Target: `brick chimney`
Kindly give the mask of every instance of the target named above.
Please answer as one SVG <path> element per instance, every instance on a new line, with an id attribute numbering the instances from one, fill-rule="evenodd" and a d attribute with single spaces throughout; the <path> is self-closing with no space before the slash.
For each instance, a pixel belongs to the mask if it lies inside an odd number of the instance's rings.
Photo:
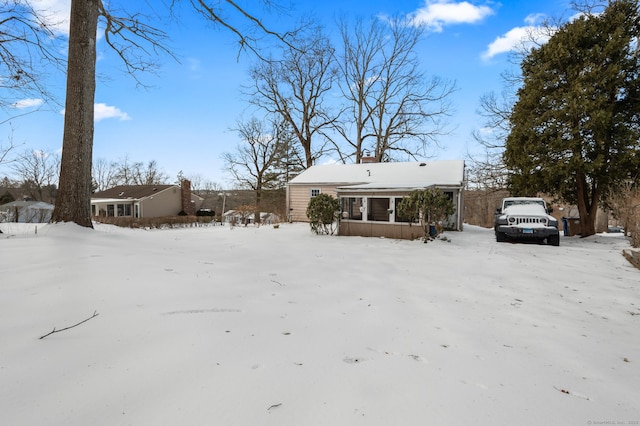
<path id="1" fill-rule="evenodd" d="M 195 208 L 195 204 L 191 200 L 191 184 L 189 180 L 185 179 L 181 181 L 181 193 L 182 211 L 187 215 L 191 216 L 195 216 L 196 213 Z"/>
<path id="2" fill-rule="evenodd" d="M 371 163 L 375 163 L 377 162 L 375 158 L 369 155 L 365 156 L 364 155 L 361 159 L 361 164 Z"/>

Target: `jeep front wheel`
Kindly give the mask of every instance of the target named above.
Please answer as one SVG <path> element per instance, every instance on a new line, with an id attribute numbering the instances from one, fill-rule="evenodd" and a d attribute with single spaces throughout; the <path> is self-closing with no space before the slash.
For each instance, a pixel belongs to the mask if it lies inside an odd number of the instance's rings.
<path id="1" fill-rule="evenodd" d="M 506 236 L 504 232 L 502 232 L 496 231 L 495 233 L 496 237 L 496 241 L 499 242 L 505 242 L 506 240 Z"/>
<path id="2" fill-rule="evenodd" d="M 549 244 L 553 246 L 559 246 L 560 244 L 560 239 L 559 234 L 557 235 L 552 235 L 547 238 L 547 244 Z"/>

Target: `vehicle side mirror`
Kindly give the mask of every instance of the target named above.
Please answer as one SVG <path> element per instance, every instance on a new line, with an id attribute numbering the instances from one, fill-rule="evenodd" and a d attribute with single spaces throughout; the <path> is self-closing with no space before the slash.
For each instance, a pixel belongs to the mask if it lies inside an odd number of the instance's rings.
<path id="1" fill-rule="evenodd" d="M 549 213 L 547 214 L 552 214 L 554 210 L 553 207 L 548 207 L 547 212 Z"/>
<path id="2" fill-rule="evenodd" d="M 497 208 L 496 210 L 496 214 L 500 215 L 502 213 L 502 209 L 501 208 Z"/>

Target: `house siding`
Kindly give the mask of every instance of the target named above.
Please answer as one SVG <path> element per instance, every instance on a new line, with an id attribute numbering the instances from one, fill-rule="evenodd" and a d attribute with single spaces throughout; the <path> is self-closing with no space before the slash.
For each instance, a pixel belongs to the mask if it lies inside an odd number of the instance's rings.
<path id="1" fill-rule="evenodd" d="M 419 224 L 397 223 L 385 223 L 369 221 L 365 222 L 348 220 L 350 221 L 340 221 L 338 235 L 345 236 L 383 237 L 397 239 L 407 239 L 411 240 L 423 237 L 424 233 Z"/>
<path id="2" fill-rule="evenodd" d="M 287 187 L 288 217 L 288 221 L 293 222 L 309 222 L 306 212 L 311 196 L 311 189 L 320 189 L 320 193 L 328 194 L 336 198 L 336 185 L 319 185 L 313 184 L 309 185 L 305 184 L 303 185 L 291 185 Z"/>
<path id="3" fill-rule="evenodd" d="M 179 187 L 173 187 L 153 195 L 142 200 L 140 204 L 140 217 L 155 217 L 174 216 L 181 211 L 181 193 Z"/>

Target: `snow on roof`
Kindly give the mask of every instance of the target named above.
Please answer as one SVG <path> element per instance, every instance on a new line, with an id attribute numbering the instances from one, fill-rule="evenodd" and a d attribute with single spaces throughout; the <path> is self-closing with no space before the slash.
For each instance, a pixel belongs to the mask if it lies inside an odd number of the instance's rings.
<path id="1" fill-rule="evenodd" d="M 91 197 L 93 199 L 100 199 L 101 203 L 107 200 L 119 200 L 142 199 L 156 194 L 170 188 L 181 188 L 176 185 L 119 185 L 106 190 L 94 193 Z"/>
<path id="2" fill-rule="evenodd" d="M 375 163 L 351 164 L 337 164 L 313 166 L 307 169 L 288 183 L 292 185 L 315 184 L 346 185 L 355 185 L 359 188 L 366 189 L 427 187 L 431 185 L 448 186 L 461 186 L 464 179 L 464 160 L 446 160 L 445 161 L 419 162 Z"/>

